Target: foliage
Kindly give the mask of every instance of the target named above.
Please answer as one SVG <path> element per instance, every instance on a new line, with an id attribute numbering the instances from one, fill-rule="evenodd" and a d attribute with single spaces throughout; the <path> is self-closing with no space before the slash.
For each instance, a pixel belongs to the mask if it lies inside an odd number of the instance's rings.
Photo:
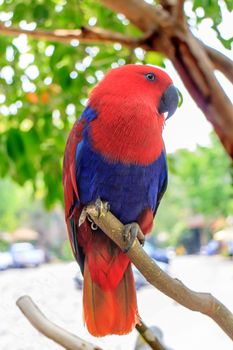
<path id="1" fill-rule="evenodd" d="M 165 231 L 170 234 L 170 242 L 175 243 L 179 237 L 185 233 L 187 220 L 192 216 L 198 214 L 202 214 L 209 219 L 213 219 L 222 216 L 232 215 L 233 207 L 233 181 L 232 162 L 226 157 L 223 149 L 216 137 L 212 134 L 211 143 L 209 147 L 198 146 L 195 152 L 184 150 L 178 150 L 175 154 L 169 155 L 169 186 L 162 202 L 161 203 L 155 223 L 155 228 L 156 232 Z"/>
<path id="2" fill-rule="evenodd" d="M 13 180 L 22 185 L 30 180 L 36 193 L 44 197 L 47 208 L 63 198 L 61 181 L 62 173 L 62 157 L 67 136 L 75 120 L 81 113 L 85 105 L 88 94 L 92 88 L 109 68 L 131 62 L 144 62 L 164 66 L 163 58 L 160 53 L 151 52 L 145 53 L 142 49 L 138 48 L 132 51 L 123 47 L 119 44 L 91 46 L 83 44 L 73 40 L 69 44 L 31 40 L 24 35 L 14 38 L 0 35 L 0 156 L 1 162 L 0 177 L 10 176 Z M 7 27 L 11 25 L 30 30 L 37 29 L 51 30 L 59 28 L 71 29 L 95 25 L 136 37 L 140 34 L 138 29 L 131 25 L 123 15 L 117 14 L 102 6 L 99 2 L 92 0 L 79 1 L 75 0 L 68 1 L 62 0 L 36 0 L 32 2 L 28 0 L 0 0 L 0 19 Z M 212 16 L 215 29 L 221 21 L 221 7 L 217 1 L 195 0 L 193 4 L 197 25 L 203 18 Z M 200 6 L 205 12 L 204 17 L 200 18 L 198 10 Z M 231 10 L 231 1 L 226 0 L 227 7 Z M 217 14 L 213 17 L 213 11 L 217 9 Z"/>
<path id="3" fill-rule="evenodd" d="M 9 248 L 9 243 L 3 240 L 0 240 L 0 252 L 7 252 Z"/>
<path id="4" fill-rule="evenodd" d="M 61 252 L 61 254 L 59 256 L 60 259 L 64 261 L 73 261 L 74 259 L 72 252 L 72 250 L 70 248 L 70 244 L 69 240 L 65 240 L 62 245 Z"/>
<path id="5" fill-rule="evenodd" d="M 222 9 L 227 6 L 228 11 L 232 11 L 233 9 L 233 4 L 232 0 L 226 0 L 222 1 L 214 0 L 194 0 L 193 3 L 193 11 L 195 12 L 196 16 L 196 23 L 198 24 L 200 23 L 207 18 L 209 18 L 212 22 L 212 27 L 215 31 L 219 40 L 227 49 L 231 49 L 231 45 L 233 41 L 233 37 L 230 37 L 227 39 L 222 36 L 219 27 L 221 25 L 222 21 Z"/>
<path id="6" fill-rule="evenodd" d="M 212 137 L 212 146 L 209 148 L 199 146 L 195 152 L 190 152 L 186 150 L 181 151 L 175 161 L 176 162 L 175 166 L 182 183 L 190 200 L 190 206 L 194 214 L 202 213 L 205 215 L 209 215 L 216 216 L 229 214 L 233 208 L 233 204 L 232 171 L 230 160 L 225 156 L 223 148 L 215 137 Z"/>
<path id="7" fill-rule="evenodd" d="M 30 207 L 31 203 L 31 192 L 29 187 L 25 186 L 22 188 L 11 180 L 8 178 L 0 181 L 0 191 L 1 195 L 0 206 L 0 232 L 6 232 L 15 230 L 25 218 L 25 211 Z"/>

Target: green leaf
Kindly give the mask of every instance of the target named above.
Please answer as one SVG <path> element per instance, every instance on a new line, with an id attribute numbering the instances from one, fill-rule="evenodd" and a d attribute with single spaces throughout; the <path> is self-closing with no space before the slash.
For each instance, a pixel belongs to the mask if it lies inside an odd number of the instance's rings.
<path id="1" fill-rule="evenodd" d="M 35 163 L 36 163 L 35 157 L 37 159 L 40 151 L 40 140 L 37 132 L 35 128 L 33 128 L 26 132 L 22 133 L 24 146 L 26 155 L 28 160 L 30 160 Z"/>
<path id="2" fill-rule="evenodd" d="M 20 131 L 16 129 L 9 129 L 7 135 L 6 147 L 7 151 L 8 154 L 11 159 L 16 162 L 20 160 L 25 154 L 25 150 L 23 141 L 22 136 Z"/>
<path id="3" fill-rule="evenodd" d="M 43 22 L 47 19 L 49 18 L 49 12 L 47 6 L 40 4 L 39 4 L 35 6 L 33 11 L 33 15 L 34 19 L 38 22 Z"/>
<path id="4" fill-rule="evenodd" d="M 193 5 L 193 10 L 195 13 L 198 8 L 202 8 L 204 10 L 204 14 L 206 14 L 201 18 L 203 19 L 207 18 L 207 17 L 212 19 L 215 25 L 217 25 L 221 23 L 222 21 L 222 15 L 220 6 L 218 0 L 194 0 Z M 199 21 L 200 21 L 200 17 L 197 16 L 198 20 Z"/>
<path id="5" fill-rule="evenodd" d="M 150 51 L 146 53 L 145 58 L 145 63 L 154 65 L 159 66 L 164 68 L 165 66 L 164 62 L 164 58 L 163 55 L 157 52 Z"/>
<path id="6" fill-rule="evenodd" d="M 203 0 L 194 0 L 193 3 L 193 7 L 192 8 L 194 12 L 197 8 L 202 7 L 203 3 Z"/>
<path id="7" fill-rule="evenodd" d="M 224 0 L 227 7 L 228 11 L 231 11 L 229 12 L 233 11 L 233 1 L 231 0 Z"/>
<path id="8" fill-rule="evenodd" d="M 59 82 L 61 86 L 64 90 L 70 86 L 72 82 L 72 79 L 70 77 L 70 71 L 67 66 L 63 66 L 62 68 L 57 71 L 57 77 Z"/>
<path id="9" fill-rule="evenodd" d="M 177 89 L 179 97 L 178 107 L 182 107 L 181 106 L 183 103 L 183 96 L 180 90 L 178 89 Z"/>
<path id="10" fill-rule="evenodd" d="M 19 2 L 21 3 L 16 4 L 14 11 L 13 18 L 15 21 L 19 21 L 23 19 L 26 15 L 28 12 L 28 6 L 23 2 Z"/>

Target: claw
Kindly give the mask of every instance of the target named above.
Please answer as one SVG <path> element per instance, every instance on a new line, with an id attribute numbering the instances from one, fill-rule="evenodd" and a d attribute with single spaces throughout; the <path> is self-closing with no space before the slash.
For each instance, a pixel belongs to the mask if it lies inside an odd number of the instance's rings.
<path id="1" fill-rule="evenodd" d="M 87 215 L 87 219 L 90 223 L 91 228 L 94 232 L 95 231 L 98 229 L 98 226 L 97 226 L 89 215 Z"/>
<path id="2" fill-rule="evenodd" d="M 87 217 L 86 207 L 84 207 L 81 213 L 79 218 L 79 222 L 78 226 L 80 227 L 85 221 Z"/>
<path id="3" fill-rule="evenodd" d="M 106 211 L 107 212 L 111 211 L 110 210 L 110 206 L 109 202 L 103 202 L 104 208 Z"/>
<path id="4" fill-rule="evenodd" d="M 145 240 L 144 234 L 142 232 L 138 223 L 134 222 L 124 226 L 123 236 L 123 240 L 127 243 L 126 244 L 124 251 L 126 253 L 129 251 L 133 244 L 137 237 L 141 245 L 143 245 Z"/>
<path id="5" fill-rule="evenodd" d="M 97 213 L 97 217 L 99 218 L 105 215 L 105 213 L 109 211 L 110 210 L 110 206 L 108 202 L 102 202 L 100 198 L 97 198 L 96 203 L 95 201 L 95 206 Z M 84 223 L 86 219 L 90 222 L 91 226 L 91 229 L 95 231 L 96 230 L 98 229 L 98 226 L 94 223 L 92 219 L 87 213 L 87 209 L 88 208 L 84 207 L 80 215 L 79 222 L 79 227 Z"/>
<path id="6" fill-rule="evenodd" d="M 105 215 L 105 213 L 109 211 L 110 210 L 110 206 L 108 202 L 102 202 L 100 198 L 97 198 L 96 202 L 95 203 L 95 207 L 97 211 L 98 215 L 96 216 L 99 218 Z"/>

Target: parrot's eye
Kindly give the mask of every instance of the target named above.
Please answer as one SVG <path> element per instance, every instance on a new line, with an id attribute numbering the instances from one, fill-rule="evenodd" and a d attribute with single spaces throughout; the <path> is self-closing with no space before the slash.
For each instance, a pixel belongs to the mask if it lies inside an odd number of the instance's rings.
<path id="1" fill-rule="evenodd" d="M 150 72 L 150 73 L 145 74 L 146 79 L 150 81 L 154 81 L 156 77 L 155 74 Z"/>

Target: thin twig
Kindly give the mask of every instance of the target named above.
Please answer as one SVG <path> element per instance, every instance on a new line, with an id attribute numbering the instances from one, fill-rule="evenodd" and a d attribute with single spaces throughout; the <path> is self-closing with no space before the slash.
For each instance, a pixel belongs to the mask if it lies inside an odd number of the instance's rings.
<path id="1" fill-rule="evenodd" d="M 171 298 L 187 308 L 194 311 L 198 311 L 208 316 L 213 319 L 233 341 L 233 314 L 217 299 L 208 293 L 203 293 L 192 291 L 177 279 L 174 279 L 160 269 L 160 267 L 148 256 L 140 245 L 137 238 L 127 254 L 133 263 L 143 275 L 149 283 Z M 94 204 L 87 207 L 87 212 L 104 233 L 110 237 L 121 249 L 125 249 L 125 243 L 123 240 L 123 231 L 124 225 L 110 212 L 105 212 L 102 216 L 98 218 L 98 213 Z"/>
<path id="2" fill-rule="evenodd" d="M 37 29 L 32 31 L 26 30 L 20 28 L 12 27 L 5 27 L 4 25 L 0 25 L 0 34 L 12 36 L 17 36 L 21 34 L 25 34 L 30 37 L 34 39 L 41 40 L 39 39 L 57 42 L 61 42 L 70 43 L 71 40 L 79 40 L 80 42 L 93 43 L 114 43 L 118 42 L 125 46 L 130 47 L 137 47 L 139 42 L 138 39 L 132 38 L 117 32 L 114 32 L 100 28 L 96 28 L 84 27 L 80 29 L 69 30 L 67 29 L 56 29 L 52 31 L 46 31 Z"/>
<path id="3" fill-rule="evenodd" d="M 166 350 L 166 349 L 159 340 L 153 332 L 141 321 L 141 324 L 137 324 L 136 327 L 135 327 L 140 334 L 148 345 L 154 350 Z"/>
<path id="4" fill-rule="evenodd" d="M 55 324 L 46 318 L 46 316 L 41 312 L 37 306 L 29 296 L 23 296 L 18 299 L 16 303 L 17 305 L 25 316 L 36 329 L 47 337 L 51 339 L 68 350 L 100 350 L 102 349 L 80 338 L 60 327 Z"/>

